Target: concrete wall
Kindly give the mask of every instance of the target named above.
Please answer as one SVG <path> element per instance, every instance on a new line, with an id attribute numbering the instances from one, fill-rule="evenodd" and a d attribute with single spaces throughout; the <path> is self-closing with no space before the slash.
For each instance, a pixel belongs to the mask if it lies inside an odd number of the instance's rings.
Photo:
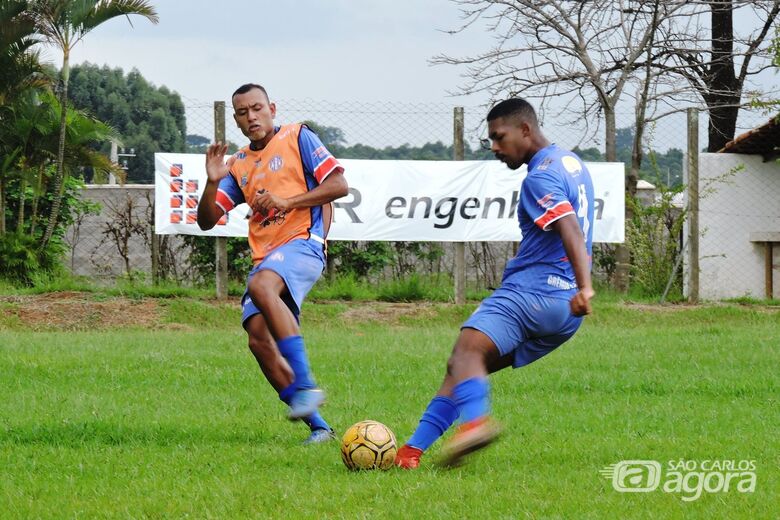
<path id="1" fill-rule="evenodd" d="M 760 156 L 732 154 L 720 154 L 702 153 L 699 162 L 700 188 L 700 298 L 707 300 L 714 300 L 747 296 L 757 298 L 765 298 L 764 245 L 750 242 L 750 234 L 757 232 L 780 232 L 780 165 L 776 162 L 763 162 Z M 780 298 L 780 273 L 774 269 L 774 298 Z M 773 265 L 780 263 L 780 244 L 775 249 Z"/>

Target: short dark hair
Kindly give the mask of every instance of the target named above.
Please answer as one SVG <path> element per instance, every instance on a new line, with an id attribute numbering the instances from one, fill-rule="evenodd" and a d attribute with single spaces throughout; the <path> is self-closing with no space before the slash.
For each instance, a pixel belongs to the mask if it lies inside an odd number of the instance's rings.
<path id="1" fill-rule="evenodd" d="M 265 88 L 259 84 L 251 83 L 241 85 L 232 95 L 231 98 L 237 95 L 246 93 L 253 89 L 258 89 L 263 92 L 266 98 L 270 101 L 270 98 Z"/>
<path id="2" fill-rule="evenodd" d="M 515 118 L 519 122 L 524 121 L 538 127 L 538 122 L 535 110 L 531 104 L 522 98 L 511 98 L 502 101 L 493 106 L 489 112 L 486 118 L 488 122 L 500 118 Z"/>

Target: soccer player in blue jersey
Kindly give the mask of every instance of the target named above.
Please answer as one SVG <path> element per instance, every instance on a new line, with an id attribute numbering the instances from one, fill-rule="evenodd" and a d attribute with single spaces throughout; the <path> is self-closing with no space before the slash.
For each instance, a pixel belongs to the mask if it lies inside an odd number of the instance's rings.
<path id="1" fill-rule="evenodd" d="M 304 420 L 311 432 L 305 443 L 321 443 L 335 438 L 333 431 L 317 410 L 324 400 L 324 393 L 314 382 L 299 325 L 299 315 L 304 298 L 322 273 L 325 266 L 325 242 L 332 215 L 331 202 L 347 194 L 348 187 L 343 175 L 344 169 L 309 128 L 302 124 L 274 125 L 276 106 L 269 99 L 266 90 L 258 84 L 247 84 L 237 88 L 232 97 L 235 122 L 250 142 L 225 162 L 226 145 L 218 143 L 209 146 L 206 156 L 207 183 L 198 206 L 198 223 L 201 229 L 210 229 L 227 213 L 243 202 L 248 203 L 253 212 L 249 222 L 249 239 L 254 265 L 248 276 L 246 291 L 242 299 L 242 323 L 249 337 L 249 347 L 266 378 L 289 408 L 288 418 Z"/>
<path id="2" fill-rule="evenodd" d="M 459 419 L 460 423 L 455 434 L 443 445 L 441 464 L 446 467 L 458 465 L 466 455 L 488 445 L 497 437 L 499 429 L 490 416 L 489 374 L 510 366 L 517 368 L 527 365 L 549 353 L 572 337 L 591 309 L 590 300 L 595 294 L 590 280 L 594 194 L 590 174 L 581 160 L 573 153 L 550 143 L 540 130 L 534 108 L 524 99 L 512 98 L 496 104 L 489 112 L 487 118 L 491 151 L 513 171 L 526 164 L 528 172 L 523 182 L 517 211 L 522 239 L 517 255 L 507 263 L 500 287 L 484 301 L 463 325 L 448 362 L 444 381 L 424 412 L 417 428 L 409 440 L 398 451 L 395 465 L 407 469 L 417 468 L 423 453 Z"/>

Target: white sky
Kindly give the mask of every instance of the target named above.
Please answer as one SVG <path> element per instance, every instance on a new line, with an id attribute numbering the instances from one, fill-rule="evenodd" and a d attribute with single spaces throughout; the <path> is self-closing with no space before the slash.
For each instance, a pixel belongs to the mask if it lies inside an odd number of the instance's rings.
<path id="1" fill-rule="evenodd" d="M 157 26 L 138 16 L 131 18 L 134 28 L 130 27 L 126 19 L 112 19 L 90 33 L 73 52 L 72 63 L 88 62 L 121 67 L 127 71 L 134 67 L 157 86 L 164 85 L 186 97 L 201 100 L 228 99 L 238 85 L 248 82 L 262 83 L 276 98 L 375 101 L 381 100 L 439 102 L 446 100 L 446 90 L 461 82 L 455 67 L 429 65 L 428 60 L 437 53 L 466 54 L 489 44 L 489 34 L 470 30 L 468 35 L 451 36 L 441 31 L 457 26 L 460 17 L 457 7 L 447 0 L 291 0 L 269 3 L 244 0 L 152 0 L 161 18 Z"/>
<path id="2" fill-rule="evenodd" d="M 405 140 L 414 144 L 435 140 L 452 141 L 451 116 L 445 110 L 455 105 L 467 106 L 467 129 L 474 129 L 484 115 L 487 94 L 453 97 L 447 93 L 464 83 L 462 67 L 428 64 L 432 57 L 441 53 L 457 56 L 472 55 L 489 48 L 492 38 L 482 25 L 454 35 L 443 32 L 460 26 L 459 6 L 448 0 L 283 0 L 271 3 L 248 0 L 152 0 L 161 20 L 157 26 L 140 17 L 132 17 L 133 28 L 124 17 L 110 20 L 87 35 L 72 53 L 72 64 L 85 62 L 122 68 L 126 73 L 134 68 L 157 87 L 164 85 L 180 94 L 188 110 L 188 133 L 209 134 L 199 128 L 190 106 L 196 103 L 209 104 L 214 100 L 227 100 L 238 85 L 249 82 L 263 83 L 274 101 L 312 100 L 342 103 L 345 111 L 350 111 L 350 102 L 429 103 L 444 107 L 442 121 L 428 122 L 437 132 L 428 132 L 424 115 L 411 125 L 419 128 Z M 345 129 L 349 143 L 403 144 L 403 125 L 372 136 L 358 117 L 321 121 L 316 110 L 313 117 L 289 113 L 290 118 L 308 118 Z M 565 137 L 562 129 L 561 137 L 549 136 L 566 146 L 574 146 L 581 137 Z M 43 56 L 59 66 L 59 54 L 48 50 Z M 765 81 L 776 86 L 779 76 L 768 73 Z M 668 146 L 680 146 L 677 135 Z M 545 128 L 552 128 L 552 121 L 545 121 Z M 630 113 L 623 125 L 630 126 Z M 466 136 L 472 142 L 477 135 Z"/>

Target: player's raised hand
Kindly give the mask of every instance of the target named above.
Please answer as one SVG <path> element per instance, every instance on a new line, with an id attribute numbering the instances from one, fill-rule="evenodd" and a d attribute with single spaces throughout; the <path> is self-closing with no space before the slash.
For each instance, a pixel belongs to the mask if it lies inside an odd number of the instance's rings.
<path id="1" fill-rule="evenodd" d="M 226 163 L 223 156 L 227 153 L 228 145 L 221 143 L 214 143 L 209 146 L 206 152 L 206 169 L 209 182 L 218 182 L 228 174 L 231 166 L 235 161 L 235 157 L 231 156 Z"/>
<path id="2" fill-rule="evenodd" d="M 592 313 L 590 301 L 595 295 L 595 291 L 589 287 L 580 289 L 570 301 L 570 305 L 571 311 L 574 316 L 584 316 Z"/>

